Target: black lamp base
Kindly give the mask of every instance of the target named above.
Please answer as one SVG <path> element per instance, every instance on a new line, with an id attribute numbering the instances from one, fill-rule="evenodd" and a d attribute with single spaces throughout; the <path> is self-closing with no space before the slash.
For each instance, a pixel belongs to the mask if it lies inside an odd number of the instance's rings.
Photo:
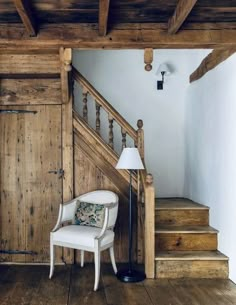
<path id="1" fill-rule="evenodd" d="M 138 282 L 143 281 L 146 277 L 145 273 L 141 272 L 141 271 L 125 269 L 126 270 L 121 270 L 117 272 L 117 277 L 120 281 L 128 283 L 129 282 Z"/>

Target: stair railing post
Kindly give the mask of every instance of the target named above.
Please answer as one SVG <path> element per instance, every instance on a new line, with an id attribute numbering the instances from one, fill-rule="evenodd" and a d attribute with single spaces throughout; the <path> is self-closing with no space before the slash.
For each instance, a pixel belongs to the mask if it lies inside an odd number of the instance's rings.
<path id="1" fill-rule="evenodd" d="M 83 89 L 83 118 L 87 123 L 88 121 L 88 115 L 87 100 L 88 102 L 87 98 L 88 92 L 84 87 Z"/>
<path id="2" fill-rule="evenodd" d="M 126 133 L 125 129 L 121 127 L 122 142 L 122 151 L 126 146 Z"/>
<path id="3" fill-rule="evenodd" d="M 144 159 L 144 137 L 143 122 L 140 118 L 137 122 L 137 128 L 138 126 L 137 135 L 137 147 L 139 151 L 140 155 L 143 161 Z"/>
<path id="4" fill-rule="evenodd" d="M 113 150 L 114 146 L 114 142 L 113 127 L 113 121 L 114 121 L 113 117 L 109 114 L 108 113 L 109 127 L 109 145 Z"/>
<path id="5" fill-rule="evenodd" d="M 101 106 L 95 101 L 96 113 L 96 131 L 100 136 L 100 110 Z"/>

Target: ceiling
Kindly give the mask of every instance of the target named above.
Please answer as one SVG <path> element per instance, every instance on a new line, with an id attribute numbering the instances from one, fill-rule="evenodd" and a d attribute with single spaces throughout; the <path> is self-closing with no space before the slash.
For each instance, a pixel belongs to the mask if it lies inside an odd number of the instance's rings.
<path id="1" fill-rule="evenodd" d="M 33 17 L 39 25 L 46 23 L 97 23 L 99 14 L 99 0 L 33 0 L 28 1 Z M 173 14 L 175 10 L 178 0 L 110 0 L 110 5 L 108 21 L 108 30 L 113 24 L 122 23 L 167 23 L 169 19 Z M 215 27 L 230 27 L 235 26 L 236 18 L 236 0 L 198 0 L 194 6 L 182 26 L 183 29 L 194 23 L 208 24 L 213 23 Z M 22 23 L 15 6 L 14 0 L 0 0 L 0 23 Z M 218 25 L 214 23 L 219 23 Z"/>

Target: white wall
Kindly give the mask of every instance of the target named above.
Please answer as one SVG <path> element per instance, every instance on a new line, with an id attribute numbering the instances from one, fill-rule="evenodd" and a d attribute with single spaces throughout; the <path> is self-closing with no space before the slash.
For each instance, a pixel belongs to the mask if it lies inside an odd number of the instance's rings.
<path id="1" fill-rule="evenodd" d="M 136 130 L 136 123 L 138 119 L 143 119 L 145 135 L 145 158 L 148 169 L 154 176 L 157 193 L 159 197 L 176 197 L 184 195 L 185 153 L 185 141 L 184 137 L 185 115 L 185 97 L 186 91 L 189 85 L 189 75 L 199 63 L 208 51 L 187 50 L 157 50 L 154 54 L 153 71 L 147 73 L 144 69 L 144 61 L 143 50 L 111 51 L 75 51 L 73 55 L 73 64 L 95 87 L 126 119 Z M 156 91 L 156 80 L 154 74 L 158 67 L 163 62 L 169 63 L 175 72 L 166 80 L 163 91 Z M 76 102 L 78 105 L 78 98 Z"/>
<path id="2" fill-rule="evenodd" d="M 210 221 L 211 225 L 219 230 L 219 250 L 230 257 L 230 278 L 236 283 L 236 241 L 235 237 L 236 231 L 236 55 L 234 55 L 209 72 L 201 79 L 193 83 L 188 89 L 186 103 L 186 161 L 185 192 L 188 197 L 196 201 L 207 205 L 211 207 L 210 214 Z"/>

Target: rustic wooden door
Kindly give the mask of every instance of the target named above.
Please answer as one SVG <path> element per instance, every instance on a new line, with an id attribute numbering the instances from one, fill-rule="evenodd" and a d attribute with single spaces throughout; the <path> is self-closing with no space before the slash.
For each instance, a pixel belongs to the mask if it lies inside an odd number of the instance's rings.
<path id="1" fill-rule="evenodd" d="M 0 215 L 0 249 L 5 250 L 19 250 L 36 252 L 36 255 L 24 254 L 6 255 L 0 254 L 0 261 L 27 262 L 49 262 L 49 234 L 56 222 L 57 218 L 59 205 L 62 199 L 62 178 L 60 174 L 48 173 L 50 171 L 57 170 L 62 167 L 62 148 L 61 105 L 32 105 L 30 106 L 0 106 L 0 110 L 12 109 L 24 111 L 21 113 L 12 113 L 0 112 Z M 57 249 L 57 261 L 61 256 L 61 249 Z"/>

